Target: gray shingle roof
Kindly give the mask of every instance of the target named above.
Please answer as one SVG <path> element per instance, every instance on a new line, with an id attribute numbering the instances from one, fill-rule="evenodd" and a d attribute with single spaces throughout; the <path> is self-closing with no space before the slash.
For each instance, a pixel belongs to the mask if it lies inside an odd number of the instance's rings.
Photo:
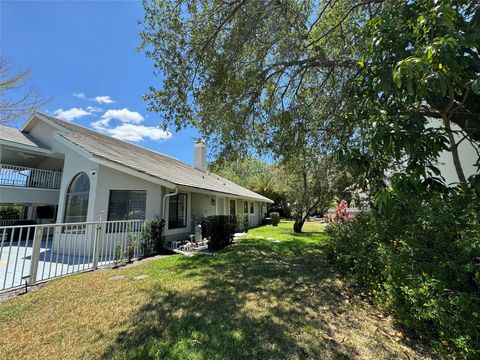
<path id="1" fill-rule="evenodd" d="M 56 132 L 62 137 L 86 151 L 92 155 L 116 164 L 123 165 L 142 173 L 179 185 L 229 194 L 268 202 L 272 202 L 271 200 L 212 173 L 202 172 L 179 160 L 171 157 L 97 132 L 53 117 L 42 114 L 51 121 L 68 130 L 64 132 L 60 131 Z"/>
<path id="2" fill-rule="evenodd" d="M 26 145 L 38 148 L 44 148 L 37 143 L 27 134 L 20 132 L 17 128 L 13 128 L 0 125 L 0 140 L 4 140 L 24 145 Z"/>

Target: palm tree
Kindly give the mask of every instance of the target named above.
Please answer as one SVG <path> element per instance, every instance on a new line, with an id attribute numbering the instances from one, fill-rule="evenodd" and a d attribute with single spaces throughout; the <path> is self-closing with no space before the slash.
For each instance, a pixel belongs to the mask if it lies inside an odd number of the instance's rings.
<path id="1" fill-rule="evenodd" d="M 266 172 L 255 174 L 249 180 L 250 185 L 250 189 L 255 192 L 266 197 L 271 198 L 276 191 L 276 179 L 270 170 Z"/>

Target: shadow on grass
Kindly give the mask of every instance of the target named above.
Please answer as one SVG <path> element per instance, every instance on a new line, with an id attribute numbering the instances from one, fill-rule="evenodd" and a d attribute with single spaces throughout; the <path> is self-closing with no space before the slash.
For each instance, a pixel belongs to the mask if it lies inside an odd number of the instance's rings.
<path id="1" fill-rule="evenodd" d="M 184 279 L 197 279 L 190 288 L 170 289 L 158 283 L 147 290 L 148 300 L 130 320 L 127 332 L 121 333 L 101 358 L 154 359 L 222 359 L 351 358 L 359 354 L 351 344 L 335 340 L 330 308 L 340 312 L 343 306 L 341 289 L 336 282 L 336 275 L 326 263 L 319 243 L 312 243 L 308 234 L 291 241 L 273 242 L 265 240 L 246 239 L 234 246 L 210 256 L 181 257 L 175 266 L 180 283 Z M 322 314 L 317 310 L 326 304 L 329 310 Z"/>

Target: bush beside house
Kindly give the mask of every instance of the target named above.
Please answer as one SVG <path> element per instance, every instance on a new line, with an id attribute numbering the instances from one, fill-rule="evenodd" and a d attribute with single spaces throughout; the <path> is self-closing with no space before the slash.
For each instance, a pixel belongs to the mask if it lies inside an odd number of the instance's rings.
<path id="1" fill-rule="evenodd" d="M 239 232 L 243 232 L 247 233 L 249 228 L 249 215 L 243 214 L 245 215 L 237 215 L 236 223 L 237 223 L 236 231 Z"/>
<path id="2" fill-rule="evenodd" d="M 269 215 L 269 216 L 271 219 L 272 226 L 278 226 L 278 225 L 280 221 L 280 216 L 278 212 L 271 212 Z"/>
<path id="3" fill-rule="evenodd" d="M 165 225 L 165 221 L 163 219 L 153 218 L 146 221 L 143 226 L 142 231 L 140 245 L 143 256 L 148 256 L 161 253 L 164 249 L 164 243 L 163 230 Z"/>
<path id="4" fill-rule="evenodd" d="M 21 207 L 17 206 L 13 206 L 7 205 L 9 206 L 0 206 L 0 220 L 4 220 L 19 219 L 20 217 Z"/>
<path id="5" fill-rule="evenodd" d="M 213 216 L 209 216 L 204 223 L 204 228 L 202 225 L 202 230 L 205 237 L 209 239 L 208 248 L 211 250 L 219 250 L 232 243 L 234 234 L 236 230 L 237 226 L 237 220 L 235 216 L 223 215 L 217 215 Z"/>
<path id="6" fill-rule="evenodd" d="M 370 298 L 395 314 L 398 320 L 432 344 L 440 354 L 465 359 L 480 359 L 479 335 L 480 331 L 480 202 L 477 196 L 457 196 L 435 197 L 403 212 L 405 218 L 396 220 L 372 211 L 360 214 L 351 221 L 332 223 L 327 227 L 328 238 L 327 253 L 342 271 L 351 275 Z"/>

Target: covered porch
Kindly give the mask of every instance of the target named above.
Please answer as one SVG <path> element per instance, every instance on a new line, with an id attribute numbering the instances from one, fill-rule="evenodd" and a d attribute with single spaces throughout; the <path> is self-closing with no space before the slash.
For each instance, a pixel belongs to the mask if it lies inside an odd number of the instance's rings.
<path id="1" fill-rule="evenodd" d="M 38 223 L 42 224 L 55 222 L 64 161 L 62 156 L 58 154 L 52 154 L 49 149 L 28 147 L 20 144 L 17 146 L 0 144 L 0 226 L 5 226 L 26 223 Z"/>

